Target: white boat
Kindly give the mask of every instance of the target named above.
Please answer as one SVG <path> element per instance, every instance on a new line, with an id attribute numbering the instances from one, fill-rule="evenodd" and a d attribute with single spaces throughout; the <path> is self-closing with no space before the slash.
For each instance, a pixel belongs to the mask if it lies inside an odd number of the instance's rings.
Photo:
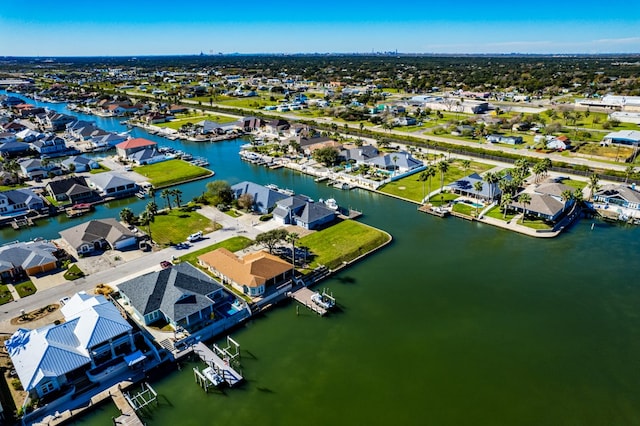
<path id="1" fill-rule="evenodd" d="M 313 302 L 317 305 L 327 310 L 332 308 L 335 304 L 334 300 L 327 297 L 323 297 L 322 293 L 316 292 L 311 296 L 312 303 Z"/>
<path id="2" fill-rule="evenodd" d="M 224 382 L 224 381 L 223 377 L 219 374 L 211 367 L 206 367 L 202 372 L 202 373 L 214 386 L 218 386 Z"/>
<path id="3" fill-rule="evenodd" d="M 295 195 L 295 192 L 293 190 L 289 189 L 280 189 L 279 192 L 286 195 L 291 196 Z"/>
<path id="4" fill-rule="evenodd" d="M 327 207 L 333 210 L 338 210 L 338 208 L 339 208 L 335 199 L 331 198 L 328 199 L 324 201 L 324 203 Z"/>
<path id="5" fill-rule="evenodd" d="M 146 193 L 142 191 L 140 191 L 135 193 L 136 197 L 140 198 L 138 199 L 142 199 L 146 198 Z"/>
<path id="6" fill-rule="evenodd" d="M 265 185 L 265 187 L 272 190 L 279 191 L 279 187 L 277 185 L 273 184 L 269 184 Z"/>

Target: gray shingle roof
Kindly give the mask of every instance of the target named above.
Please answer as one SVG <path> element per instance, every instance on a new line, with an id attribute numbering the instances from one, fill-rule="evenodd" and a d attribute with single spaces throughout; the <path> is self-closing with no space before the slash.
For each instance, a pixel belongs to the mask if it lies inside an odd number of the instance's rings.
<path id="1" fill-rule="evenodd" d="M 0 247 L 0 272 L 10 270 L 19 266 L 24 269 L 28 269 L 36 266 L 49 264 L 58 260 L 53 254 L 58 250 L 53 244 L 45 241 L 38 241 L 34 242 L 18 242 L 5 245 Z"/>
<path id="2" fill-rule="evenodd" d="M 59 233 L 72 247 L 77 248 L 83 244 L 101 240 L 106 240 L 113 248 L 117 242 L 136 236 L 121 224 L 111 217 L 106 219 L 91 220 L 82 224 L 59 232 Z"/>
<path id="3" fill-rule="evenodd" d="M 254 203 L 254 209 L 264 213 L 268 212 L 268 210 L 274 207 L 279 201 L 287 198 L 288 196 L 277 191 L 269 189 L 264 186 L 248 181 L 244 181 L 230 187 L 232 190 L 236 199 L 242 195 L 248 193 L 253 197 Z"/>

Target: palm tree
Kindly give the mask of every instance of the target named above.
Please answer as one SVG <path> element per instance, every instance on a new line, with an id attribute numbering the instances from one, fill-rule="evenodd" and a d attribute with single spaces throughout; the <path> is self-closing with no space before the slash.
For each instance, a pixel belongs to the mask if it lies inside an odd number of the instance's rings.
<path id="1" fill-rule="evenodd" d="M 165 199 L 165 206 L 169 208 L 170 211 L 172 209 L 171 200 L 171 191 L 166 189 L 161 192 L 161 197 Z"/>
<path id="2" fill-rule="evenodd" d="M 503 218 L 506 219 L 506 214 L 507 216 L 508 209 L 513 199 L 511 194 L 507 192 L 505 192 L 504 194 L 503 192 L 501 199 L 500 204 L 503 209 Z"/>
<path id="3" fill-rule="evenodd" d="M 397 174 L 397 164 L 398 156 L 396 155 L 395 154 L 392 158 L 392 159 L 394 163 L 394 175 Z"/>
<path id="4" fill-rule="evenodd" d="M 423 182 L 423 201 L 425 197 L 424 184 L 424 183 L 427 179 L 429 182 L 429 192 L 427 198 L 427 204 L 430 200 L 431 188 L 431 178 L 436 175 L 436 170 L 433 166 L 428 166 L 420 175 L 419 180 Z"/>
<path id="5" fill-rule="evenodd" d="M 139 219 L 142 226 L 147 226 L 147 233 L 149 237 L 150 240 L 153 241 L 152 239 L 150 223 L 154 221 L 154 217 L 148 210 L 144 210 L 141 214 Z"/>
<path id="6" fill-rule="evenodd" d="M 594 173 L 594 174 L 591 175 L 589 179 L 590 179 L 589 183 L 590 193 L 589 200 L 592 201 L 595 193 L 600 187 L 599 184 L 599 179 L 598 175 Z"/>
<path id="7" fill-rule="evenodd" d="M 292 260 L 293 268 L 295 271 L 295 242 L 300 238 L 298 233 L 292 232 L 286 235 L 286 241 L 291 243 L 292 245 Z"/>
<path id="8" fill-rule="evenodd" d="M 500 176 L 496 173 L 491 172 L 487 172 L 483 177 L 483 180 L 489 184 L 490 198 L 491 202 L 495 201 L 494 200 L 494 196 L 495 184 L 499 182 L 500 180 Z"/>
<path id="9" fill-rule="evenodd" d="M 440 172 L 441 176 L 441 192 L 443 191 L 444 183 L 444 178 L 445 172 L 446 174 L 449 169 L 449 165 L 446 160 L 441 160 L 441 161 L 437 163 L 437 168 Z"/>
<path id="10" fill-rule="evenodd" d="M 584 194 L 581 188 L 576 188 L 575 192 L 574 190 L 573 199 L 574 199 L 576 203 L 582 203 L 584 200 Z"/>
<path id="11" fill-rule="evenodd" d="M 526 214 L 528 209 L 527 208 L 528 204 L 529 206 L 531 202 L 531 195 L 527 193 L 521 193 L 518 197 L 518 201 L 524 206 L 523 209 L 523 216 L 522 220 L 524 224 Z"/>
<path id="12" fill-rule="evenodd" d="M 16 160 L 12 159 L 5 162 L 3 167 L 6 172 L 10 173 L 12 177 L 12 181 L 15 183 L 19 183 L 19 176 L 20 166 Z"/>
<path id="13" fill-rule="evenodd" d="M 561 198 L 564 200 L 563 211 L 565 210 L 569 202 L 569 201 L 573 199 L 573 191 L 572 191 L 568 189 L 561 192 Z"/>
<path id="14" fill-rule="evenodd" d="M 153 200 L 153 202 L 156 202 L 156 190 L 155 190 L 152 185 L 148 190 L 149 195 L 152 196 Z"/>
<path id="15" fill-rule="evenodd" d="M 131 224 L 133 223 L 135 215 L 134 214 L 131 209 L 125 207 L 121 210 L 119 215 L 121 220 L 122 221 L 130 225 Z"/>
<path id="16" fill-rule="evenodd" d="M 461 164 L 466 174 L 469 169 L 471 165 L 471 161 L 467 159 L 463 160 L 462 160 Z"/>
<path id="17" fill-rule="evenodd" d="M 630 177 L 634 176 L 636 172 L 635 167 L 631 164 L 627 166 L 627 167 L 625 170 L 625 185 L 628 181 L 629 177 Z"/>
<path id="18" fill-rule="evenodd" d="M 153 201 L 149 201 L 151 202 L 147 203 L 145 210 L 146 211 L 152 216 L 153 216 L 157 215 L 158 211 L 158 207 L 156 203 Z"/>
<path id="19" fill-rule="evenodd" d="M 182 191 L 178 189 L 171 190 L 176 204 L 179 209 L 181 206 L 181 199 Z"/>
<path id="20" fill-rule="evenodd" d="M 476 192 L 476 218 L 478 215 L 478 209 L 480 201 L 479 199 L 479 195 L 480 193 L 483 189 L 483 182 L 481 181 L 476 181 L 473 185 L 473 187 Z"/>

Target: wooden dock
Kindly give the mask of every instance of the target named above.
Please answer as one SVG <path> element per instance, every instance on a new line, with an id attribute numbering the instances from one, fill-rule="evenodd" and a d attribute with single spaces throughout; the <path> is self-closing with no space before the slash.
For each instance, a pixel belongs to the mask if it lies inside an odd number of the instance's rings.
<path id="1" fill-rule="evenodd" d="M 319 315 L 324 316 L 327 312 L 327 310 L 313 302 L 311 297 L 315 292 L 310 289 L 306 287 L 302 287 L 294 292 L 290 293 L 290 297 L 291 297 L 298 302 Z"/>
<path id="2" fill-rule="evenodd" d="M 418 210 L 425 213 L 444 218 L 450 214 L 451 213 L 447 210 L 441 209 L 434 209 L 429 205 L 426 204 L 419 207 Z"/>
<path id="3" fill-rule="evenodd" d="M 134 408 L 132 407 L 123 394 L 119 385 L 110 388 L 110 392 L 112 399 L 121 413 L 121 415 L 114 419 L 114 424 L 129 426 L 143 426 L 144 424 L 138 416 Z"/>
<path id="4" fill-rule="evenodd" d="M 221 375 L 224 380 L 231 388 L 243 380 L 242 375 L 235 370 L 230 364 L 229 360 L 224 360 L 217 355 L 214 351 L 210 349 L 202 342 L 198 342 L 193 348 L 194 353 L 198 355 L 207 365 L 215 369 Z"/>

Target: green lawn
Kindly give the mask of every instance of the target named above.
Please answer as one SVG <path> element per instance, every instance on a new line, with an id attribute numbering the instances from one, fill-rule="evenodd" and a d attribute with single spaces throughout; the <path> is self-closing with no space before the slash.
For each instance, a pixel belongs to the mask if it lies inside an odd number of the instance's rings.
<path id="1" fill-rule="evenodd" d="M 37 290 L 33 283 L 29 280 L 16 284 L 15 283 L 14 287 L 18 293 L 21 298 L 34 294 Z"/>
<path id="2" fill-rule="evenodd" d="M 228 123 L 232 122 L 237 121 L 237 118 L 232 117 L 228 116 L 214 115 L 206 114 L 208 115 L 198 115 L 182 117 L 168 122 L 154 124 L 159 127 L 164 127 L 173 129 L 178 130 L 184 125 L 188 123 L 195 124 L 204 120 L 214 121 L 220 124 Z"/>
<path id="3" fill-rule="evenodd" d="M 64 278 L 71 281 L 74 280 L 78 279 L 84 276 L 85 275 L 83 271 L 81 271 L 77 264 L 72 264 L 64 274 Z"/>
<path id="4" fill-rule="evenodd" d="M 0 192 L 2 192 L 10 190 L 19 189 L 29 187 L 29 185 L 25 184 L 21 184 L 19 185 L 0 185 Z"/>
<path id="5" fill-rule="evenodd" d="M 0 285 L 0 305 L 10 302 L 14 300 L 13 297 L 8 288 L 7 285 L 1 284 Z"/>
<path id="6" fill-rule="evenodd" d="M 561 183 L 572 187 L 578 189 L 582 189 L 584 188 L 589 184 L 585 181 L 576 180 L 570 179 L 563 179 Z"/>
<path id="7" fill-rule="evenodd" d="M 389 240 L 389 236 L 381 231 L 355 221 L 349 220 L 345 220 L 333 226 L 306 236 L 299 239 L 297 246 L 305 246 L 309 248 L 309 253 L 313 255 L 310 265 L 311 269 L 319 265 L 324 265 L 330 268 L 335 268 L 342 264 L 343 261 L 350 261 L 385 243 Z"/>
<path id="8" fill-rule="evenodd" d="M 155 216 L 154 220 L 151 224 L 151 236 L 154 241 L 161 245 L 169 245 L 185 241 L 188 236 L 198 231 L 205 233 L 214 231 L 214 222 L 196 212 L 186 212 L 175 208 L 172 210 L 162 212 Z M 140 229 L 146 232 L 148 226 L 140 226 Z M 216 229 L 219 229 L 220 225 L 216 224 Z"/>
<path id="9" fill-rule="evenodd" d="M 429 193 L 429 181 L 424 182 L 424 189 L 423 182 L 419 181 L 420 172 L 414 174 L 387 184 L 380 188 L 381 192 L 402 197 L 408 199 L 418 202 L 422 201 L 424 194 Z M 461 165 L 461 160 L 455 160 L 450 163 L 449 169 L 444 176 L 444 186 L 474 172 L 481 173 L 495 167 L 484 163 L 472 161 L 469 169 L 465 170 Z M 431 179 L 431 192 L 440 188 L 440 172 L 437 172 L 435 176 Z"/>
<path id="10" fill-rule="evenodd" d="M 483 216 L 488 217 L 489 217 L 497 219 L 504 221 L 509 221 L 515 217 L 516 213 L 512 210 L 508 211 L 505 218 L 504 212 L 500 209 L 500 206 L 495 206 Z"/>
<path id="11" fill-rule="evenodd" d="M 198 262 L 197 257 L 219 248 L 225 248 L 232 252 L 236 252 L 252 245 L 253 241 L 247 237 L 241 236 L 237 236 L 206 247 L 178 258 L 179 262 L 188 262 L 197 266 Z"/>
<path id="12" fill-rule="evenodd" d="M 459 202 L 454 204 L 452 210 L 455 212 L 463 214 L 469 216 L 474 216 L 475 218 L 476 212 L 476 208 L 468 204 Z"/>
<path id="13" fill-rule="evenodd" d="M 430 204 L 434 207 L 440 207 L 448 204 L 452 201 L 460 197 L 459 196 L 458 194 L 445 192 L 437 194 L 430 199 Z"/>
<path id="14" fill-rule="evenodd" d="M 541 219 L 537 218 L 527 217 L 523 222 L 522 218 L 519 222 L 519 224 L 520 224 L 527 227 L 538 230 L 545 230 L 552 229 L 552 226 L 550 225 L 546 222 Z"/>
<path id="15" fill-rule="evenodd" d="M 106 172 L 111 170 L 111 169 L 101 164 L 98 165 L 101 166 L 97 169 L 90 169 L 89 173 L 92 174 L 96 174 Z"/>
<path id="16" fill-rule="evenodd" d="M 210 175 L 211 171 L 205 168 L 196 166 L 179 159 L 175 159 L 149 165 L 134 167 L 135 172 L 146 177 L 153 186 L 157 189 L 173 185 L 200 177 Z"/>

